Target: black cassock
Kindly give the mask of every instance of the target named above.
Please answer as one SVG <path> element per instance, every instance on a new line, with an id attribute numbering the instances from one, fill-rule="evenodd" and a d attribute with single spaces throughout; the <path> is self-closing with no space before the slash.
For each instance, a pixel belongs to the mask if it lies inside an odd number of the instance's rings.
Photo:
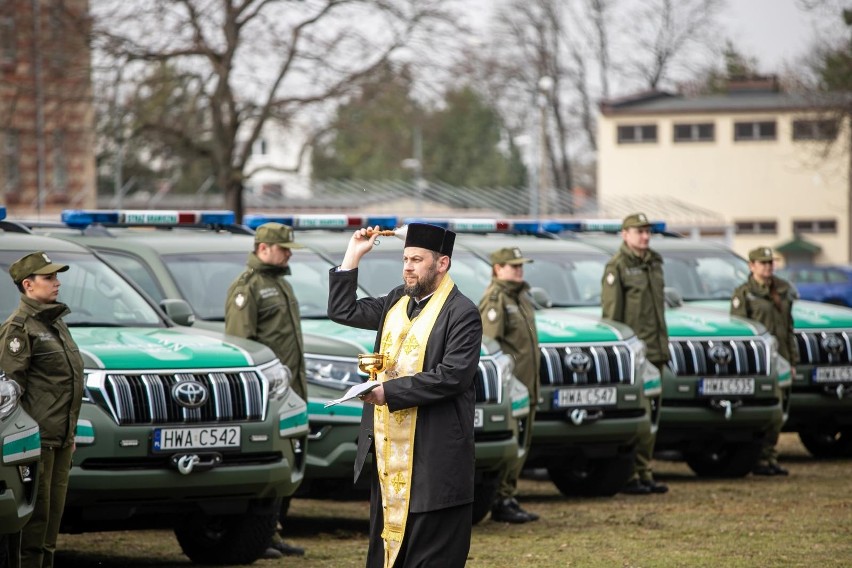
<path id="1" fill-rule="evenodd" d="M 429 566 L 463 566 L 469 548 L 474 490 L 474 411 L 475 401 L 474 378 L 477 372 L 482 338 L 482 326 L 477 306 L 454 286 L 443 306 L 428 339 L 422 372 L 382 383 L 388 408 L 391 412 L 418 406 L 409 512 L 403 548 L 396 565 L 403 566 L 425 560 Z M 343 272 L 332 268 L 329 279 L 330 285 L 328 317 L 337 323 L 364 329 L 378 330 L 373 351 L 379 352 L 386 313 L 404 294 L 401 285 L 382 298 L 356 298 L 358 269 Z M 371 538 L 367 566 L 382 566 L 383 558 L 381 535 L 382 526 L 381 503 L 375 468 L 371 468 Z M 355 482 L 361 474 L 366 458 L 373 450 L 373 405 L 364 404 L 355 465 Z"/>

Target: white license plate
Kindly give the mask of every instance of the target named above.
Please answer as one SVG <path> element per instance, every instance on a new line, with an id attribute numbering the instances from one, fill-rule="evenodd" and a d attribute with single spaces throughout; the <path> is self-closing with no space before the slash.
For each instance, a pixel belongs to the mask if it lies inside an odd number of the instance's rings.
<path id="1" fill-rule="evenodd" d="M 616 387 L 583 387 L 557 390 L 554 394 L 554 400 L 553 407 L 558 408 L 584 406 L 590 406 L 613 405 L 617 404 L 616 395 Z"/>
<path id="2" fill-rule="evenodd" d="M 480 408 L 475 408 L 474 425 L 475 428 L 482 428 L 484 425 L 484 409 Z"/>
<path id="3" fill-rule="evenodd" d="M 724 395 L 753 395 L 755 391 L 755 380 L 752 378 L 704 378 L 699 381 L 698 389 L 700 394 L 705 396 Z"/>
<path id="4" fill-rule="evenodd" d="M 848 366 L 842 367 L 819 367 L 814 370 L 813 381 L 816 383 L 843 383 L 852 382 L 852 367 Z"/>
<path id="5" fill-rule="evenodd" d="M 158 428 L 154 430 L 153 443 L 153 451 L 187 450 L 196 449 L 223 449 L 240 447 L 240 426 L 213 426 L 211 427 L 179 428 Z"/>

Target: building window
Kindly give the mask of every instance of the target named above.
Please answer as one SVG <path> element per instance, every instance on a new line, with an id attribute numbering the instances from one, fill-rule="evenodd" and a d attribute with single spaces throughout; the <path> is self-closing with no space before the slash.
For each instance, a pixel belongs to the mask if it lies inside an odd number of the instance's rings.
<path id="1" fill-rule="evenodd" d="M 699 123 L 695 124 L 675 124 L 674 129 L 673 138 L 675 142 L 701 142 L 714 141 L 715 137 L 715 125 L 712 123 Z"/>
<path id="2" fill-rule="evenodd" d="M 793 140 L 809 140 L 832 141 L 837 138 L 839 127 L 838 120 L 793 120 Z"/>
<path id="3" fill-rule="evenodd" d="M 736 122 L 734 131 L 735 141 L 754 141 L 775 140 L 777 135 L 776 132 L 777 130 L 775 121 L 762 121 L 758 122 Z"/>
<path id="4" fill-rule="evenodd" d="M 777 234 L 777 221 L 749 220 L 744 220 L 740 221 L 735 221 L 735 233 L 745 235 L 770 235 Z"/>
<path id="5" fill-rule="evenodd" d="M 619 144 L 626 143 L 652 143 L 657 141 L 657 125 L 622 125 L 617 127 L 617 136 Z"/>
<path id="6" fill-rule="evenodd" d="M 60 194 L 65 194 L 67 191 L 67 163 L 65 149 L 65 136 L 63 130 L 56 130 L 53 134 L 52 163 L 53 167 L 53 187 L 54 191 Z"/>
<path id="7" fill-rule="evenodd" d="M 11 10 L 11 4 L 5 5 L 0 1 L 0 65 L 5 66 L 14 65 L 16 60 L 16 30 L 14 18 L 11 14 L 2 13 Z"/>
<path id="8" fill-rule="evenodd" d="M 252 155 L 266 155 L 268 150 L 266 141 L 262 138 L 258 138 L 253 144 L 252 149 Z"/>
<path id="9" fill-rule="evenodd" d="M 16 194 L 20 189 L 20 172 L 19 168 L 20 152 L 20 135 L 18 131 L 10 129 L 4 132 L 3 141 L 3 163 L 4 175 L 3 179 L 4 185 L 4 193 L 9 194 Z"/>
<path id="10" fill-rule="evenodd" d="M 793 233 L 812 233 L 833 234 L 837 234 L 837 224 L 836 220 L 830 219 L 816 219 L 812 220 L 793 220 Z"/>

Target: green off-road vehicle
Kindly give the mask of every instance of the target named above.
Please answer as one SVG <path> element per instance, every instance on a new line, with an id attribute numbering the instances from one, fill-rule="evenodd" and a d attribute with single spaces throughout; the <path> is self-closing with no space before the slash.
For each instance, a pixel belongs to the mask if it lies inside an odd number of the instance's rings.
<path id="1" fill-rule="evenodd" d="M 248 564 L 262 555 L 274 531 L 281 502 L 293 494 L 303 478 L 308 430 L 306 404 L 289 387 L 290 372 L 265 346 L 214 332 L 177 326 L 131 284 L 87 248 L 63 240 L 30 234 L 20 225 L 5 220 L 0 227 L 0 266 L 5 272 L 15 260 L 33 251 L 44 251 L 55 261 L 72 267 L 61 275 L 60 298 L 72 311 L 64 318 L 83 356 L 85 368 L 84 399 L 79 419 L 67 501 L 61 529 L 64 533 L 159 527 L 172 527 L 183 550 L 194 562 L 209 564 Z M 5 319 L 18 306 L 19 294 L 10 282 L 0 288 L 0 318 Z M 17 453 L 4 419 L 4 461 Z M 190 311 L 177 299 L 169 305 L 177 313 Z M 30 431 L 13 426 L 13 436 Z M 22 487 L 13 477 L 10 488 Z"/>
<path id="2" fill-rule="evenodd" d="M 233 213 L 212 223 L 196 221 L 199 212 L 137 211 L 64 211 L 65 227 L 42 227 L 37 230 L 90 247 L 134 281 L 158 303 L 178 299 L 190 304 L 194 328 L 224 331 L 225 300 L 229 286 L 245 268 L 248 253 L 253 249 L 253 231 L 233 222 Z M 358 368 L 357 355 L 372 352 L 375 333 L 336 324 L 327 319 L 328 272 L 333 264 L 311 250 L 295 249 L 289 264 L 293 273 L 287 277 L 300 304 L 308 386 L 309 439 L 307 447 L 305 479 L 297 494 L 317 498 L 348 498 L 364 492 L 368 485 L 362 482 L 353 492 L 352 482 L 362 406 L 358 399 L 326 408 L 325 403 L 342 395 L 345 390 L 367 378 Z M 518 437 L 525 426 L 529 405 L 529 391 L 512 375 L 513 361 L 493 342 L 484 342 L 476 380 L 475 436 L 476 440 L 476 479 L 474 522 L 483 519 L 490 509 L 499 472 L 519 456 Z M 316 217 L 317 223 L 336 224 L 385 223 L 381 218 L 364 219 L 335 216 L 327 219 Z M 282 513 L 282 524 L 286 513 L 286 501 Z M 337 234 L 344 244 L 347 238 Z"/>
<path id="3" fill-rule="evenodd" d="M 658 415 L 652 411 L 652 402 L 660 390 L 659 372 L 644 358 L 644 346 L 628 327 L 596 317 L 543 308 L 535 313 L 542 358 L 539 396 L 530 452 L 526 465 L 531 468 L 546 468 L 552 481 L 563 494 L 570 496 L 607 496 L 615 494 L 631 475 L 637 439 L 641 431 L 656 427 Z M 385 294 L 394 283 L 401 281 L 402 240 L 389 237 L 380 239 L 380 244 L 360 261 L 359 282 L 371 295 Z M 490 281 L 491 268 L 471 250 L 475 238 L 462 234 L 467 227 L 457 222 L 450 227 L 458 233 L 452 259 L 451 276 L 462 292 L 477 303 Z M 297 228 L 297 239 L 336 263 L 342 259 L 350 235 L 338 231 L 306 229 L 319 224 L 312 216 L 277 217 Z M 519 225 L 507 226 L 505 230 L 518 231 Z M 257 218 L 247 217 L 247 224 L 257 223 Z"/>

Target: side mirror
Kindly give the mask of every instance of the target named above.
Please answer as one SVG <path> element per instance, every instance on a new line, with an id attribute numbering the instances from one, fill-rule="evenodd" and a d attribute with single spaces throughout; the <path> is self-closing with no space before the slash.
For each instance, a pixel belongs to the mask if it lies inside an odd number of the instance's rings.
<path id="1" fill-rule="evenodd" d="M 193 325 L 195 318 L 194 314 L 189 304 L 185 301 L 181 299 L 165 299 L 160 302 L 160 306 L 170 319 L 179 325 L 188 326 Z"/>
<path id="2" fill-rule="evenodd" d="M 667 307 L 683 307 L 683 300 L 682 296 L 679 291 L 675 288 L 671 287 L 664 287 L 664 297 L 665 303 Z"/>
<path id="3" fill-rule="evenodd" d="M 552 307 L 553 303 L 545 289 L 538 287 L 531 287 L 529 292 L 536 309 L 548 308 Z"/>

